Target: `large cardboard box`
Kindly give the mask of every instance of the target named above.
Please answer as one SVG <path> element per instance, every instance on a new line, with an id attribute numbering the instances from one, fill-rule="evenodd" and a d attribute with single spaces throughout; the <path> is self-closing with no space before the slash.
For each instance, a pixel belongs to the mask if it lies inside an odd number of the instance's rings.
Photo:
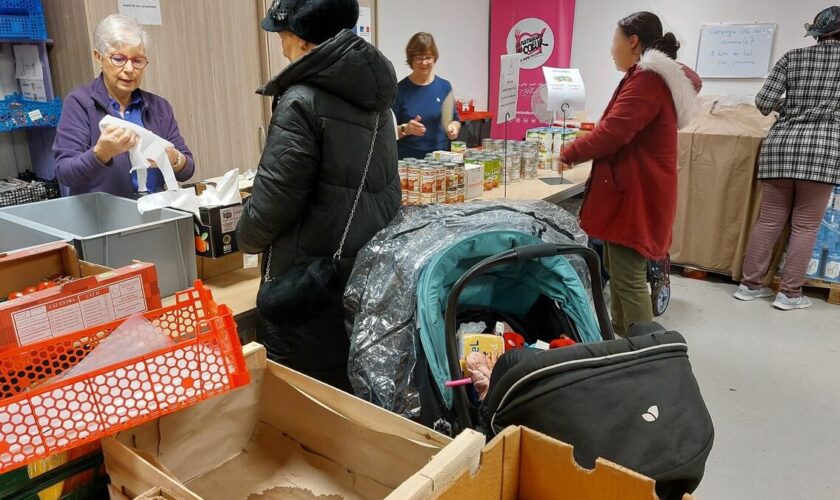
<path id="1" fill-rule="evenodd" d="M 758 159 L 762 143 L 775 119 L 763 116 L 752 104 L 725 104 L 713 98 L 708 98 L 704 105 L 704 109 L 691 124 L 679 132 L 678 155 L 678 202 L 671 249 L 671 258 L 674 263 L 700 268 L 741 279 L 743 261 L 751 230 L 758 216 L 761 198 L 760 182 L 756 178 Z"/>
<path id="2" fill-rule="evenodd" d="M 483 435 L 469 430 L 454 441 L 417 424 L 267 360 L 263 346 L 249 343 L 244 349 L 252 380 L 248 386 L 103 440 L 103 450 L 114 493 L 111 498 L 134 498 L 153 488 L 162 488 L 177 498 L 188 500 L 207 499 L 231 500 L 293 498 L 385 498 L 408 480 L 417 486 L 419 477 L 437 481 L 438 476 L 468 469 L 469 464 L 475 462 L 485 441 Z"/>
<path id="3" fill-rule="evenodd" d="M 65 243 L 56 243 L 32 248 L 0 256 L 0 293 L 4 298 L 11 292 L 34 286 L 57 275 L 76 279 L 59 287 L 48 288 L 17 299 L 0 303 L 0 349 L 13 345 L 26 345 L 161 307 L 161 300 L 155 268 L 153 264 L 139 262 L 117 269 L 92 264 L 79 260 L 74 247 Z"/>
<path id="4" fill-rule="evenodd" d="M 657 500 L 654 480 L 599 458 L 594 470 L 585 470 L 575 462 L 571 446 L 539 433 L 522 427 L 509 427 L 488 444 L 474 464 L 455 473 L 452 465 L 440 464 L 450 472 L 428 470 L 429 479 L 416 477 L 394 492 L 393 497 L 405 500 L 437 499 L 452 500 L 605 500 L 610 499 L 633 500 Z M 691 500 L 692 496 L 686 495 L 683 500 Z"/>

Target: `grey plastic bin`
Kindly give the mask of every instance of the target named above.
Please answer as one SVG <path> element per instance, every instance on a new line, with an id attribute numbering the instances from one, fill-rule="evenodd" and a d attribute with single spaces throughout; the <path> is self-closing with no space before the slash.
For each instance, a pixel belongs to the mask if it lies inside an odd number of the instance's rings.
<path id="1" fill-rule="evenodd" d="M 45 244 L 65 241 L 64 238 L 28 227 L 26 225 L 4 219 L 0 219 L 0 254 L 7 253 Z"/>
<path id="2" fill-rule="evenodd" d="M 165 297 L 191 287 L 196 277 L 196 263 L 193 230 L 193 215 L 170 209 L 153 210 L 140 215 L 136 201 L 102 193 L 93 193 L 0 209 L 0 218 L 10 220 L 73 242 L 80 258 L 90 262 L 116 268 L 130 264 L 134 259 L 155 264 L 161 293 Z"/>

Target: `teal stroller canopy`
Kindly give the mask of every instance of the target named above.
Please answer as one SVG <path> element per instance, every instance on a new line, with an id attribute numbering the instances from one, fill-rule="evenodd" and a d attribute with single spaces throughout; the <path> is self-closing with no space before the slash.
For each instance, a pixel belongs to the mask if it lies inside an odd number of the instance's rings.
<path id="1" fill-rule="evenodd" d="M 513 315 L 522 316 L 530 311 L 541 295 L 555 301 L 578 328 L 582 340 L 586 342 L 602 341 L 601 333 L 589 303 L 589 296 L 578 274 L 565 257 L 555 256 L 534 261 L 517 263 L 488 273 L 471 281 L 461 294 L 459 305 L 479 306 Z M 532 235 L 510 231 L 493 231 L 463 239 L 432 258 L 421 273 L 417 289 L 418 305 L 417 319 L 421 341 L 431 373 L 447 407 L 452 407 L 452 391 L 443 386 L 450 378 L 445 343 L 444 311 L 449 292 L 456 281 L 479 261 L 514 248 L 541 243 L 540 239 Z"/>

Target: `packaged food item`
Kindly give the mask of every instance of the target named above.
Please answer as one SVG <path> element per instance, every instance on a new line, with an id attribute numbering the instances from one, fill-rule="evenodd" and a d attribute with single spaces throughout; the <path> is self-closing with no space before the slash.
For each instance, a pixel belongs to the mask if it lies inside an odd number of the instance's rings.
<path id="1" fill-rule="evenodd" d="M 420 168 L 420 191 L 422 195 L 432 195 L 436 196 L 437 180 L 437 173 L 434 167 L 430 166 Z"/>
<path id="2" fill-rule="evenodd" d="M 445 165 L 441 163 L 439 163 L 434 166 L 436 178 L 435 182 L 437 199 L 437 204 L 446 204 L 446 189 L 447 173 Z"/>
<path id="3" fill-rule="evenodd" d="M 433 205 L 437 204 L 437 193 L 420 193 L 419 205 Z"/>
<path id="4" fill-rule="evenodd" d="M 494 151 L 495 151 L 495 146 L 494 139 L 490 138 L 484 138 L 482 141 L 482 149 L 484 153 L 490 153 Z"/>
<path id="5" fill-rule="evenodd" d="M 465 200 L 481 197 L 485 189 L 485 177 L 484 164 L 479 163 L 465 165 Z"/>
<path id="6" fill-rule="evenodd" d="M 521 181 L 521 161 L 522 157 L 515 149 L 514 151 L 509 153 L 505 158 L 505 169 L 504 173 L 507 183 L 516 183 Z"/>
<path id="7" fill-rule="evenodd" d="M 458 141 L 453 141 L 451 144 L 451 152 L 456 153 L 463 153 L 467 150 L 467 146 L 466 142 Z"/>
<path id="8" fill-rule="evenodd" d="M 408 191 L 407 205 L 410 206 L 416 206 L 420 205 L 420 200 L 421 194 L 418 192 L 414 191 L 410 191 L 409 193 Z"/>
<path id="9" fill-rule="evenodd" d="M 411 192 L 415 192 L 419 193 L 421 190 L 421 168 L 416 165 L 411 165 L 406 167 L 406 191 Z"/>

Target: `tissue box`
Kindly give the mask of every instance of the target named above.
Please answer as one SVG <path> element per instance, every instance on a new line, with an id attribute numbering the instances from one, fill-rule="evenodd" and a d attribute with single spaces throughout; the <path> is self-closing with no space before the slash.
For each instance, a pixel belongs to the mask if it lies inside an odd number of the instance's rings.
<path id="1" fill-rule="evenodd" d="M 195 232 L 196 255 L 212 258 L 219 258 L 238 251 L 238 247 L 235 233 L 236 227 L 242 215 L 243 205 L 239 203 L 220 207 L 200 208 L 200 219 L 194 218 Z"/>
<path id="2" fill-rule="evenodd" d="M 477 198 L 483 195 L 484 191 L 484 181 L 485 173 L 483 164 L 469 164 L 465 166 L 465 198 L 466 200 Z"/>
<path id="3" fill-rule="evenodd" d="M 13 291 L 37 285 L 52 276 L 69 276 L 78 279 L 59 287 L 47 288 L 15 300 L 0 303 L 0 348 L 25 345 L 51 338 L 161 307 L 161 301 L 155 265 L 147 263 L 137 263 L 114 270 L 79 260 L 73 247 L 62 242 L 13 253 L 0 258 L 0 289 L 4 297 Z"/>

